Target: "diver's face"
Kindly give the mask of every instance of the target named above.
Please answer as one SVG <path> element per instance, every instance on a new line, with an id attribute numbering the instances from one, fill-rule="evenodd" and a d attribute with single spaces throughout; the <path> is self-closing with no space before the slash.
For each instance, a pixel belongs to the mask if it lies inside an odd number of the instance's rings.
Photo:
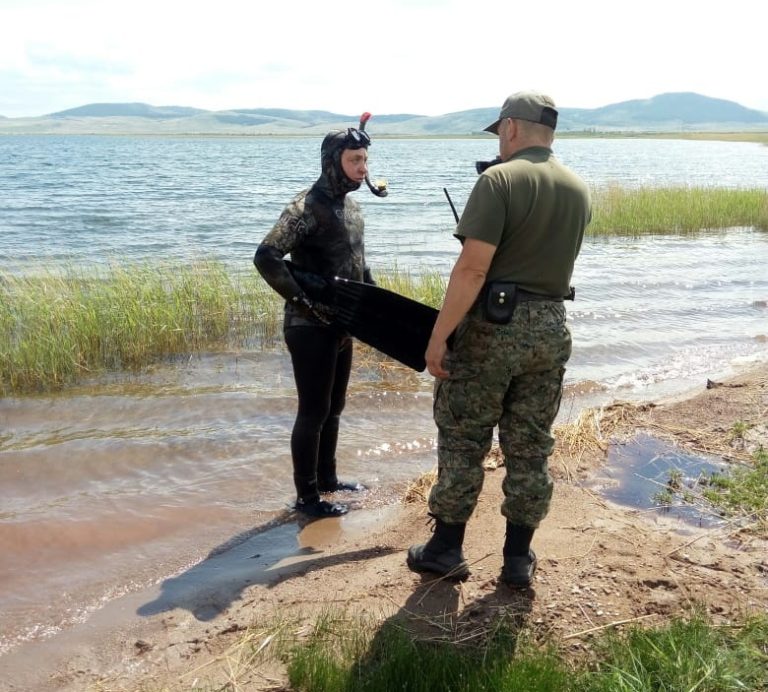
<path id="1" fill-rule="evenodd" d="M 346 177 L 354 182 L 359 183 L 363 182 L 368 171 L 367 166 L 368 154 L 364 147 L 359 149 L 344 149 L 341 156 L 341 168 Z"/>

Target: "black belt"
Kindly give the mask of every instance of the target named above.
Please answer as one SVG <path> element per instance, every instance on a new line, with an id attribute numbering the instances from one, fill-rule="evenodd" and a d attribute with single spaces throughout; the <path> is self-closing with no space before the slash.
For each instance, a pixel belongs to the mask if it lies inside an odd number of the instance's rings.
<path id="1" fill-rule="evenodd" d="M 515 286 L 514 295 L 517 302 L 547 301 L 558 302 L 562 302 L 565 300 L 575 301 L 575 287 L 571 286 L 568 294 L 564 296 L 556 296 L 531 292 L 525 290 Z M 488 282 L 482 288 L 479 296 L 479 300 L 484 300 L 493 282 Z"/>
<path id="2" fill-rule="evenodd" d="M 565 300 L 569 300 L 573 301 L 575 298 L 575 287 L 570 287 L 569 293 L 565 296 L 556 296 L 534 293 L 518 288 L 517 289 L 515 294 L 518 302 L 543 301 L 562 302 Z"/>
<path id="3" fill-rule="evenodd" d="M 477 307 L 486 321 L 496 324 L 508 324 L 518 303 L 535 301 L 548 302 L 557 302 L 561 303 L 565 300 L 573 300 L 575 296 L 575 289 L 571 287 L 569 294 L 565 296 L 556 296 L 532 292 L 521 289 L 513 282 L 496 280 L 485 284 L 478 297 L 473 308 Z"/>

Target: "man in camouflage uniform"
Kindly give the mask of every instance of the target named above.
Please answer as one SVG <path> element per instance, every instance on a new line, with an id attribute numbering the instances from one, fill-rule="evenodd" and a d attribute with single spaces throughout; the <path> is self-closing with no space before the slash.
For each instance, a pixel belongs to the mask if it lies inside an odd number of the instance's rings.
<path id="1" fill-rule="evenodd" d="M 560 404 L 565 367 L 572 349 L 563 300 L 569 293 L 571 274 L 592 212 L 589 191 L 583 180 L 556 160 L 551 149 L 558 114 L 550 97 L 534 92 L 520 92 L 505 99 L 498 120 L 485 129 L 499 136 L 500 162 L 480 173 L 455 232 L 464 245 L 452 271 L 443 305 L 426 352 L 427 368 L 435 377 L 434 416 L 438 431 L 438 478 L 429 496 L 429 512 L 435 519 L 435 531 L 428 543 L 410 547 L 407 562 L 412 571 L 437 573 L 461 581 L 470 574 L 461 549 L 466 525 L 476 506 L 484 480 L 483 461 L 489 451 L 496 425 L 506 470 L 501 511 L 507 522 L 502 581 L 517 588 L 529 586 L 537 563 L 530 544 L 535 530 L 548 512 L 553 484 L 548 472 L 548 459 L 555 443 L 550 431 Z M 454 333 L 451 351 L 445 342 Z"/>
<path id="2" fill-rule="evenodd" d="M 349 128 L 327 134 L 321 145 L 321 175 L 311 188 L 300 193 L 290 202 L 256 251 L 254 263 L 268 284 L 285 299 L 284 337 L 291 356 L 298 397 L 298 411 L 291 437 L 293 474 L 297 495 L 295 510 L 314 517 L 338 516 L 347 512 L 348 505 L 321 500 L 320 494 L 364 489 L 359 483 L 339 481 L 336 471 L 336 451 L 341 413 L 344 407 L 352 360 L 353 343 L 350 335 L 329 324 L 328 314 L 323 306 L 312 302 L 297 283 L 283 260 L 288 253 L 298 269 L 323 276 L 335 276 L 373 283 L 364 255 L 364 224 L 360 205 L 347 194 L 357 190 L 364 180 L 368 184 L 367 152 L 371 140 L 362 129 Z"/>

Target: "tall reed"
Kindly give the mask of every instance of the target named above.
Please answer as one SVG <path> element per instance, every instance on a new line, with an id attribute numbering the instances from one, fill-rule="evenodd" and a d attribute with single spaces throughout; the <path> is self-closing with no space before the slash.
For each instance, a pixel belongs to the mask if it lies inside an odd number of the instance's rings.
<path id="1" fill-rule="evenodd" d="M 187 265 L 155 263 L 100 268 L 70 267 L 58 272 L 31 274 L 0 274 L 0 392 L 6 394 L 55 389 L 99 372 L 137 369 L 164 358 L 210 350 L 269 347 L 280 341 L 282 322 L 282 300 L 254 271 L 234 274 L 219 262 L 205 261 Z M 391 270 L 376 275 L 381 285 L 425 303 L 439 307 L 444 291 L 444 280 L 435 272 L 415 278 L 406 272 Z"/>
<path id="2" fill-rule="evenodd" d="M 377 270 L 374 277 L 378 286 L 405 296 L 438 309 L 442 304 L 448 279 L 435 270 L 423 269 L 415 276 L 411 272 L 395 268 L 384 268 Z"/>
<path id="3" fill-rule="evenodd" d="M 92 269 L 71 267 L 62 271 L 31 275 L 0 275 L 0 387 L 4 393 L 52 389 L 99 371 L 138 368 L 163 357 L 194 352 L 213 345 L 225 345 L 260 331 L 268 339 L 276 319 L 274 315 L 278 307 L 272 291 L 254 276 L 234 277 L 218 262 L 199 262 L 190 265 L 148 264 Z"/>
<path id="4" fill-rule="evenodd" d="M 730 189 L 685 187 L 657 188 L 643 187 L 631 189 L 614 186 L 596 189 L 593 193 L 593 219 L 588 229 L 588 234 L 598 236 L 610 235 L 639 236 L 649 234 L 695 234 L 705 230 L 739 227 L 749 227 L 768 231 L 768 191 L 761 189 Z"/>
<path id="5" fill-rule="evenodd" d="M 71 267 L 58 272 L 36 273 L 25 267 L 24 272 L 0 274 L 0 393 L 49 390 L 101 371 L 139 368 L 158 359 L 209 349 L 263 347 L 280 341 L 282 301 L 254 271 L 234 274 L 218 262 L 200 261 L 190 264 L 150 263 L 102 268 Z M 761 190 L 736 190 L 709 188 L 607 188 L 594 190 L 594 219 L 587 232 L 592 235 L 695 234 L 703 230 L 745 227 L 768 230 L 768 192 Z M 441 305 L 447 279 L 429 268 L 414 274 L 394 268 L 376 270 L 378 285 L 437 308 Z"/>

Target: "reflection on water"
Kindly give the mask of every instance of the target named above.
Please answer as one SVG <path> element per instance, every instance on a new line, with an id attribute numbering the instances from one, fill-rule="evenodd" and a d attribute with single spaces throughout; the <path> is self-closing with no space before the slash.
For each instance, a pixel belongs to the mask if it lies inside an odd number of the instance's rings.
<path id="1" fill-rule="evenodd" d="M 676 479 L 681 488 L 693 488 L 699 484 L 700 479 L 726 471 L 726 466 L 717 460 L 704 458 L 684 452 L 675 446 L 646 434 L 638 434 L 635 438 L 625 443 L 610 446 L 606 465 L 600 469 L 599 477 L 590 481 L 590 486 L 599 490 L 602 496 L 619 504 L 642 510 L 652 510 L 658 514 L 697 526 L 711 527 L 721 525 L 724 521 L 710 509 L 678 501 L 670 503 L 667 492 L 670 479 Z"/>
<path id="2" fill-rule="evenodd" d="M 705 234 L 694 239 L 667 237 L 640 239 L 615 239 L 588 242 L 577 263 L 573 279 L 577 289 L 577 300 L 568 311 L 574 336 L 574 352 L 568 372 L 618 389 L 673 388 L 682 380 L 700 377 L 722 364 L 751 358 L 765 353 L 768 313 L 755 302 L 768 294 L 768 277 L 762 269 L 768 250 L 768 234 L 733 231 L 726 233 Z"/>

